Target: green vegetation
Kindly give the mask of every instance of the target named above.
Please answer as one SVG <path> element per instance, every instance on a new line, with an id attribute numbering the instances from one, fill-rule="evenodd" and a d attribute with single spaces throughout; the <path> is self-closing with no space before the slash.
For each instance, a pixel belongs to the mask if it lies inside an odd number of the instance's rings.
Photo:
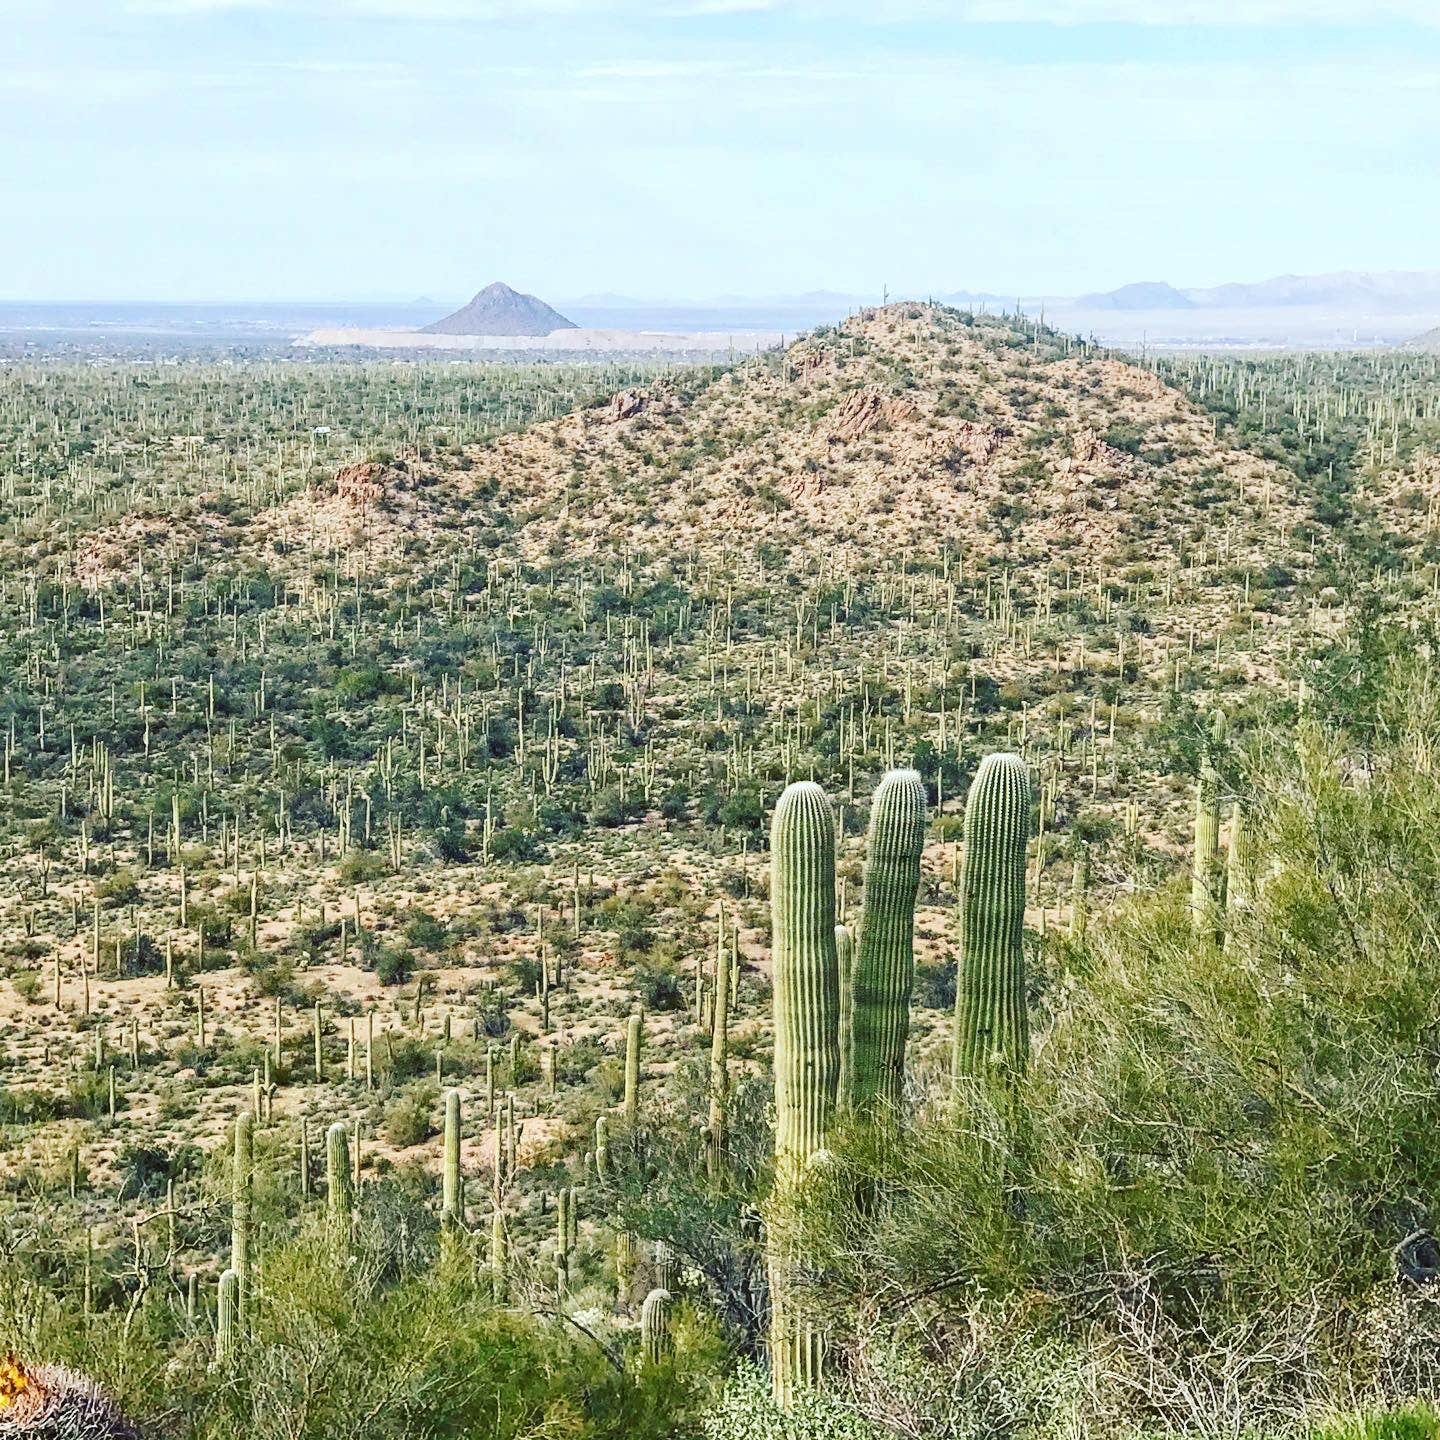
<path id="1" fill-rule="evenodd" d="M 902 304 L 721 372 L 455 366 L 13 367 L 0 373 L 0 794 L 0 1244 L 0 1351 L 89 1373 L 152 1428 L 181 1437 L 716 1437 L 1434 1436 L 1436 1397 L 1437 1014 L 1436 503 L 1440 378 L 1434 357 L 1165 358 L 1146 370 L 1029 323 Z"/>

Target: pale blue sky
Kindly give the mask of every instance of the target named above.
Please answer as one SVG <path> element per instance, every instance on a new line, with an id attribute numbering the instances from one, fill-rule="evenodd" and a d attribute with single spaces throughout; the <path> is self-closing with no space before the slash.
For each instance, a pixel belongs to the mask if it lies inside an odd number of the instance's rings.
<path id="1" fill-rule="evenodd" d="M 713 0 L 19 0 L 0 0 L 0 299 L 460 297 L 494 277 L 557 299 L 600 290 L 659 298 L 817 290 L 1074 292 L 1155 277 L 1196 285 L 1295 271 L 1440 268 L 1440 0 Z"/>

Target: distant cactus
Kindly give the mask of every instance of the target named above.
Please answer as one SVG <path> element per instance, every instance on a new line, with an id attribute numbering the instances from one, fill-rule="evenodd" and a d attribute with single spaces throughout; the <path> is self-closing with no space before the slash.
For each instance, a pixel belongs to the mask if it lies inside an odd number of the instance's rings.
<path id="1" fill-rule="evenodd" d="M 622 1230 L 615 1235 L 615 1267 L 617 1290 L 617 1297 L 622 1304 L 627 1299 L 633 1277 L 634 1259 L 634 1246 L 633 1237 L 627 1232 Z"/>
<path id="2" fill-rule="evenodd" d="M 913 940 L 915 907 L 926 828 L 926 790 L 919 774 L 912 770 L 896 770 L 885 774 L 876 792 L 870 818 L 864 878 L 863 909 L 853 968 L 853 1060 L 850 1099 L 857 1108 L 898 1105 L 902 1094 L 914 975 Z"/>
<path id="3" fill-rule="evenodd" d="M 608 1125 L 608 1118 L 603 1113 L 595 1119 L 595 1162 L 597 1175 L 602 1181 L 610 1178 L 610 1155 Z"/>
<path id="4" fill-rule="evenodd" d="M 328 1212 L 337 1240 L 348 1242 L 353 1220 L 353 1185 L 350 1166 L 348 1130 L 344 1123 L 336 1122 L 329 1127 L 326 1138 L 326 1167 Z"/>
<path id="5" fill-rule="evenodd" d="M 461 1141 L 461 1105 L 459 1092 L 452 1089 L 446 1092 L 443 1149 L 442 1184 L 442 1222 L 449 1233 L 461 1228 L 463 1220 L 463 1204 L 460 1157 Z"/>
<path id="6" fill-rule="evenodd" d="M 707 1133 L 707 1159 L 711 1175 L 718 1174 L 723 1165 L 727 1147 L 727 1118 L 729 1087 L 728 1064 L 729 975 L 730 968 L 727 958 L 722 955 L 717 958 L 711 1040 L 708 1128 Z"/>
<path id="7" fill-rule="evenodd" d="M 250 1260 L 253 1205 L 253 1116 L 247 1111 L 236 1117 L 232 1177 L 232 1240 L 230 1269 L 236 1274 L 238 1287 L 236 1322 L 242 1335 L 248 1323 L 251 1297 L 251 1273 Z"/>
<path id="8" fill-rule="evenodd" d="M 562 1187 L 556 1195 L 556 1266 L 557 1292 L 562 1298 L 568 1290 L 571 1228 L 570 1209 L 573 1199 L 573 1192 L 567 1187 Z"/>
<path id="9" fill-rule="evenodd" d="M 667 1290 L 658 1288 L 649 1292 L 641 1307 L 641 1348 L 645 1363 L 655 1365 L 662 1362 L 670 1349 L 670 1330 L 671 1296 Z"/>
<path id="10" fill-rule="evenodd" d="M 997 1066 L 1012 1073 L 1023 1070 L 1028 1060 L 1028 1023 L 1023 945 L 1027 838 L 1030 824 L 1031 792 L 1027 769 L 1019 756 L 1001 753 L 989 755 L 981 762 L 971 786 L 964 819 L 964 858 L 961 882 L 961 951 L 958 976 L 952 1068 L 956 1078 L 980 1076 Z"/>
<path id="11" fill-rule="evenodd" d="M 627 1128 L 633 1132 L 638 1125 L 641 1047 L 643 1035 L 643 1017 L 639 1014 L 632 1014 L 627 1021 L 624 1081 L 624 1117 Z"/>

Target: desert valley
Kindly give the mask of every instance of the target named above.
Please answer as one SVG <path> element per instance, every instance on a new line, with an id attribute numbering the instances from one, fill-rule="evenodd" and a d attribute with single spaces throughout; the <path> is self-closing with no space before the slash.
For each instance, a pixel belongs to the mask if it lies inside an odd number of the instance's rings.
<path id="1" fill-rule="evenodd" d="M 1402 1077 L 1429 1063 L 1386 1021 L 1429 962 L 1405 918 L 1429 882 L 1430 849 L 1398 855 L 1400 817 L 1435 803 L 1428 671 L 1440 392 L 1434 355 L 1135 361 L 1027 321 L 905 301 L 732 364 L 257 369 L 17 366 L 4 374 L 8 692 L 3 1100 L 8 1304 L 24 1303 L 31 1344 L 85 1361 L 141 1411 L 163 1371 L 169 1419 L 218 1436 L 301 1388 L 327 1434 L 348 1434 L 357 1401 L 418 1415 L 453 1339 L 442 1317 L 483 1288 L 471 1344 L 561 1347 L 511 1398 L 519 1414 L 569 1414 L 576 1385 L 623 1386 L 626 1433 L 663 1432 L 692 1405 L 720 1435 L 753 1403 L 742 1379 L 711 1400 L 725 1358 L 764 1355 L 779 1254 L 808 1257 L 787 1283 L 862 1408 L 813 1423 L 899 1426 L 937 1406 L 939 1433 L 989 1406 L 1066 1405 L 1077 1423 L 1317 1402 L 1358 1375 L 1340 1356 L 1368 1335 L 1367 1385 L 1391 1385 L 1429 1311 L 1396 1278 L 1429 1263 L 1415 1188 L 1432 1163 Z M 783 956 L 771 818 L 788 783 L 816 781 L 834 807 L 828 923 L 851 927 L 872 967 L 876 782 L 918 787 L 896 1080 L 879 1100 L 844 1102 L 872 1042 L 842 1032 L 879 999 L 838 972 L 842 1065 L 824 1179 L 771 1190 L 767 1112 L 781 1118 L 779 999 Z M 1021 1088 L 956 1105 L 955 1041 L 974 1005 L 963 958 L 979 945 L 963 877 L 986 853 L 963 827 L 978 764 L 1000 754 L 1029 776 L 1013 913 L 1031 1056 Z M 1186 1360 L 1182 1310 L 1214 1327 L 1303 1326 L 1308 1367 L 1240 1385 L 1229 1350 Z M 1352 1258 L 1304 1295 L 1287 1269 L 1294 1246 L 1339 1245 Z M 1157 1359 L 1188 1372 L 1140 1400 L 1124 1377 Z M 1376 1127 L 1397 1147 L 1373 1186 L 1354 1170 Z M 1025 1291 L 979 1333 L 980 1285 Z M 1062 1370 L 1033 1392 L 1015 1377 L 1059 1345 Z M 1272 1267 L 1283 1304 L 1249 1295 L 1248 1266 Z M 369 1365 L 403 1311 L 405 1361 Z M 1336 1052 L 1328 1026 L 1371 1027 L 1361 1048 Z M 934 1399 L 935 1368 L 955 1364 L 964 1386 Z"/>

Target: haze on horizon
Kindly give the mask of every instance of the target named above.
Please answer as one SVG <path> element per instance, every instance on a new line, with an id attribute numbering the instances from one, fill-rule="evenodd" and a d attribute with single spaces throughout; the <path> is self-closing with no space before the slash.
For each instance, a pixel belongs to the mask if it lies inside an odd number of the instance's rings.
<path id="1" fill-rule="evenodd" d="M 0 298 L 10 300 L 397 299 L 466 296 L 494 277 L 553 300 L 601 291 L 665 298 L 836 292 L 1078 294 L 1151 278 L 1196 287 L 1290 272 L 1434 268 L 1440 213 L 1433 135 L 1440 126 L 1440 9 L 1430 0 L 966 0 L 881 4 L 842 0 L 78 0 L 61 11 L 39 0 L 0 0 L 12 57 L 0 79 L 0 184 L 8 223 L 0 230 Z"/>

